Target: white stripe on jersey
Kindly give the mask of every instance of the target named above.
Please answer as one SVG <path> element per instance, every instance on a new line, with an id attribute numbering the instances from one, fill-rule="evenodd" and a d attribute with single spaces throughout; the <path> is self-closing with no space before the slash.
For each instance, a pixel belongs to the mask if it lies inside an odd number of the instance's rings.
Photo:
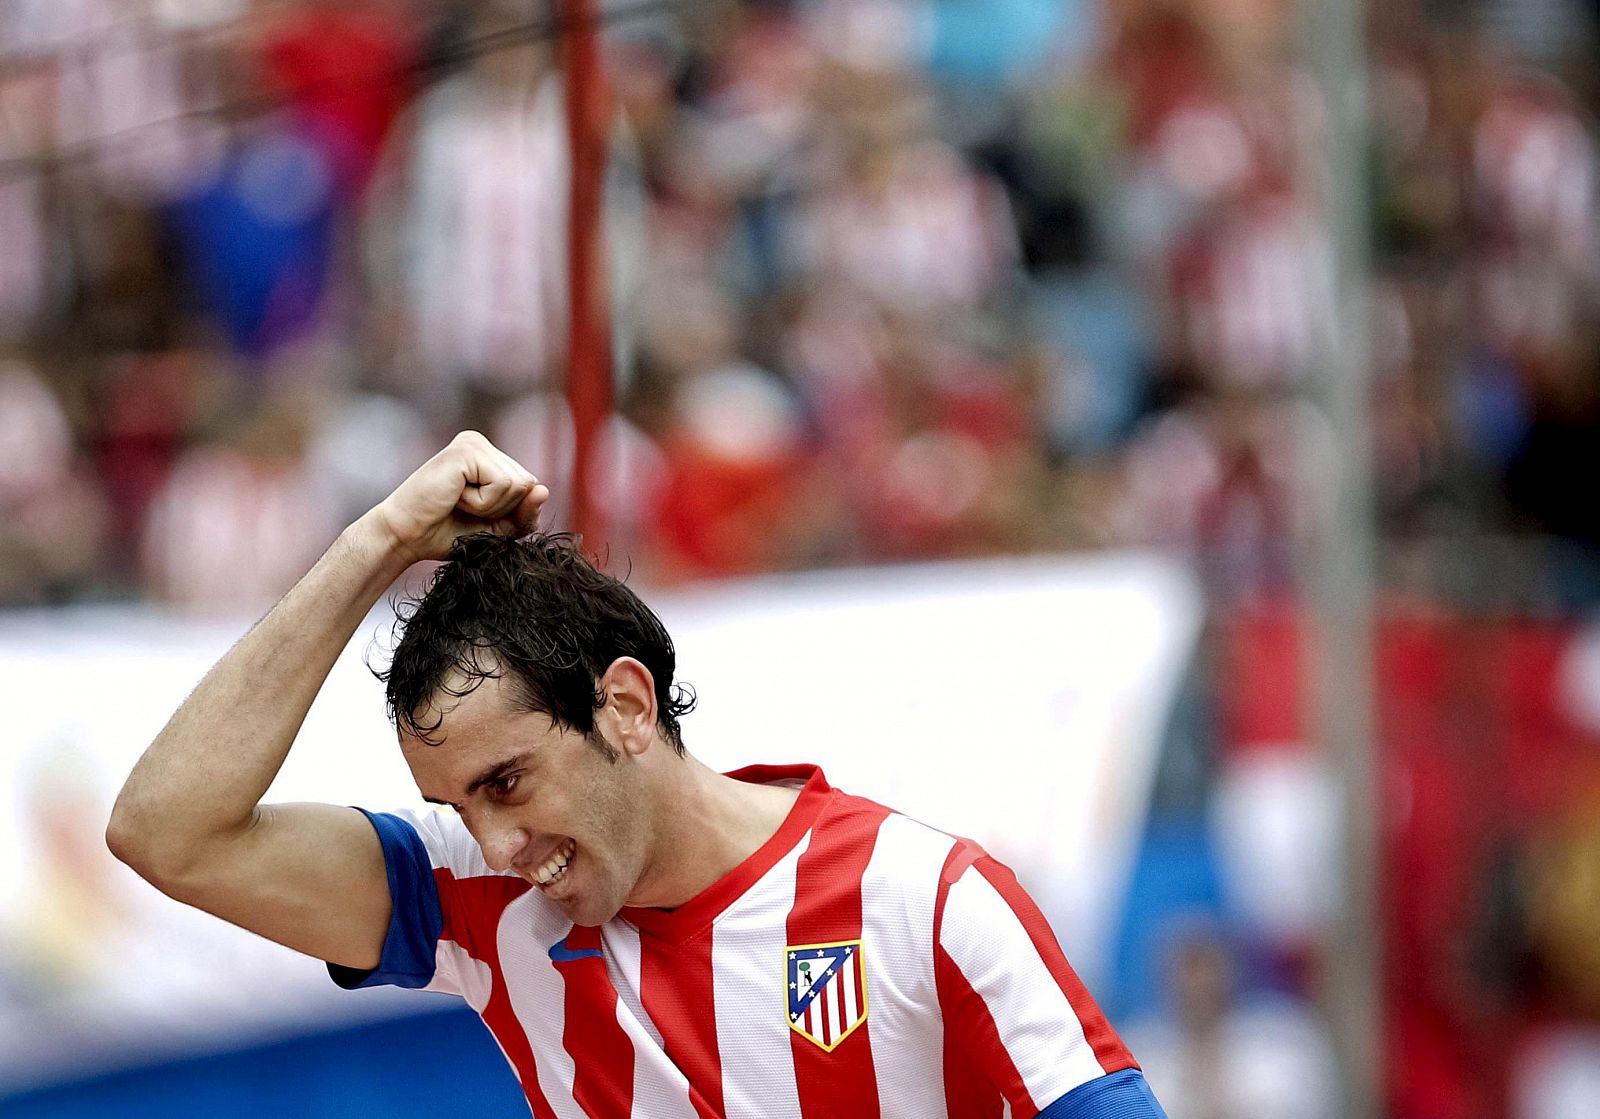
<path id="1" fill-rule="evenodd" d="M 689 1098 L 689 1083 L 687 1077 L 668 1060 L 660 1049 L 646 1049 L 641 1044 L 639 1023 L 635 1020 L 622 1022 L 635 1046 L 633 1102 L 632 1115 L 652 1119 L 697 1119 L 697 1114 Z M 619 1018 L 624 1018 L 626 1013 L 619 1001 L 618 1008 Z"/>
<path id="2" fill-rule="evenodd" d="M 927 1038 L 927 1044 L 874 1045 L 873 1052 L 880 1098 L 889 1102 L 886 1107 L 929 1119 L 941 1119 L 946 1115 L 941 1018 L 928 1012 L 939 1005 L 934 975 L 933 926 L 938 887 L 945 860 L 954 845 L 952 838 L 898 813 L 890 813 L 879 827 L 872 856 L 862 877 L 863 945 L 870 1029 L 876 1037 Z"/>
<path id="3" fill-rule="evenodd" d="M 659 1030 L 645 1012 L 640 995 L 642 972 L 642 950 L 638 930 L 625 921 L 610 921 L 601 927 L 603 946 L 609 974 L 618 995 L 620 1016 L 623 1006 L 641 1024 L 656 1048 L 663 1048 L 663 1040 Z"/>
<path id="4" fill-rule="evenodd" d="M 493 985 L 493 973 L 488 964 L 471 956 L 464 947 L 451 940 L 440 940 L 435 945 L 435 974 L 423 990 L 461 995 L 475 1011 L 482 1015 L 491 997 Z"/>
<path id="5" fill-rule="evenodd" d="M 950 887 L 943 916 L 941 944 L 989 1009 L 1000 1038 L 1036 1106 L 1046 1106 L 1104 1072 L 1085 1037 L 1080 1020 L 1010 906 L 974 866 Z"/>
<path id="6" fill-rule="evenodd" d="M 836 1038 L 843 1033 L 846 1023 L 854 1021 L 857 1001 L 855 970 L 849 964 L 835 972 L 834 983 L 838 994 L 837 1010 L 833 1017 L 833 1036 Z"/>
<path id="7" fill-rule="evenodd" d="M 794 1069 L 783 983 L 787 919 L 794 904 L 798 861 L 811 842 L 810 831 L 739 900 L 737 928 L 723 928 L 721 918 L 713 926 L 712 967 L 717 1039 L 722 1073 L 726 1119 L 800 1119 L 801 1113 Z M 752 959 L 771 961 L 773 986 L 752 982 L 747 963 Z"/>
<path id="8" fill-rule="evenodd" d="M 644 1012 L 639 995 L 641 987 L 642 953 L 638 931 L 624 921 L 611 921 L 602 927 L 603 946 L 609 974 L 617 995 L 616 1016 L 620 1025 L 634 1046 L 633 1079 L 633 1115 L 665 1119 L 696 1119 L 696 1112 L 689 1100 L 689 1080 L 665 1055 L 660 1031 Z"/>
<path id="9" fill-rule="evenodd" d="M 458 816 L 434 810 L 414 810 L 402 808 L 388 812 L 406 821 L 416 830 L 434 870 L 446 869 L 457 879 L 469 876 L 509 875 L 511 871 L 497 872 L 487 866 L 480 848 Z M 487 964 L 471 956 L 464 947 L 450 940 L 437 941 L 434 976 L 422 990 L 459 995 L 481 1016 L 492 993 L 493 975 Z"/>
<path id="10" fill-rule="evenodd" d="M 530 890 L 507 904 L 499 921 L 497 937 L 501 970 L 516 1019 L 527 1034 L 544 1094 L 558 1119 L 587 1119 L 573 1097 L 576 1064 L 562 1042 L 565 1026 L 565 982 L 548 955 L 548 946 L 562 939 L 570 925 L 555 906 L 549 905 L 537 890 Z"/>

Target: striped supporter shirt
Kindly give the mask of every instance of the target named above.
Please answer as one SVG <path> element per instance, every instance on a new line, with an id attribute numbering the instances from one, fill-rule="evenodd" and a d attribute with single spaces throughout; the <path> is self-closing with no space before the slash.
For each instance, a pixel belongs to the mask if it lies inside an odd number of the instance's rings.
<path id="1" fill-rule="evenodd" d="M 730 775 L 745 781 L 800 785 L 800 795 L 782 826 L 759 850 L 700 895 L 675 910 L 626 909 L 602 927 L 576 927 L 521 876 L 491 870 L 459 817 L 445 813 L 368 814 L 383 843 L 394 907 L 379 967 L 369 973 L 330 965 L 334 980 L 347 987 L 387 983 L 460 995 L 481 1015 L 516 1073 L 536 1118 L 649 1119 L 997 1118 L 1164 1119 L 1134 1060 L 1074 974 L 1042 916 L 1010 871 L 978 847 L 828 785 L 819 768 L 751 767 Z"/>

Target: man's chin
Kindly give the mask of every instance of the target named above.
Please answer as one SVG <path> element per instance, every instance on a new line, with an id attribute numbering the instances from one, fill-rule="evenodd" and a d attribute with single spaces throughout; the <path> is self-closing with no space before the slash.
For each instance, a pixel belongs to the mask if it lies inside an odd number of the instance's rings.
<path id="1" fill-rule="evenodd" d="M 616 917 L 623 904 L 608 897 L 598 897 L 588 891 L 574 890 L 570 892 L 547 892 L 547 896 L 574 925 L 586 927 L 603 925 Z"/>

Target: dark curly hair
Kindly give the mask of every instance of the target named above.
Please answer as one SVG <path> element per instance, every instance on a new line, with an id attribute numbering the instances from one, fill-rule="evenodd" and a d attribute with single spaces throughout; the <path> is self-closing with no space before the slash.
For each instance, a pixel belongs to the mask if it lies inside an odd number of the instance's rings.
<path id="1" fill-rule="evenodd" d="M 423 594 L 398 603 L 393 657 L 387 669 L 373 671 L 385 684 L 390 721 L 430 745 L 444 718 L 434 701 L 439 694 L 463 697 L 489 678 L 503 678 L 512 685 L 512 696 L 528 710 L 546 713 L 554 724 L 582 732 L 614 761 L 616 749 L 594 730 L 594 713 L 606 700 L 597 682 L 614 661 L 623 656 L 635 658 L 649 670 L 654 681 L 660 731 L 681 756 L 684 750 L 678 718 L 694 709 L 694 690 L 673 683 L 676 650 L 659 618 L 623 582 L 597 569 L 582 553 L 577 539 L 568 534 L 538 534 L 517 540 L 483 532 L 459 538 Z"/>

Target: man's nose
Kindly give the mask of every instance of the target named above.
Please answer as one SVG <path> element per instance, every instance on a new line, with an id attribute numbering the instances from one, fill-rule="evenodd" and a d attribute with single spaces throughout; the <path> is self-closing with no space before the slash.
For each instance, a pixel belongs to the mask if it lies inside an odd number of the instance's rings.
<path id="1" fill-rule="evenodd" d="M 493 871 L 502 872 L 510 868 L 519 854 L 526 848 L 529 838 L 527 831 L 508 821 L 497 821 L 491 817 L 481 821 L 475 832 L 486 863 Z"/>

